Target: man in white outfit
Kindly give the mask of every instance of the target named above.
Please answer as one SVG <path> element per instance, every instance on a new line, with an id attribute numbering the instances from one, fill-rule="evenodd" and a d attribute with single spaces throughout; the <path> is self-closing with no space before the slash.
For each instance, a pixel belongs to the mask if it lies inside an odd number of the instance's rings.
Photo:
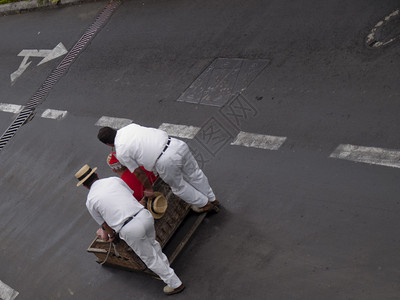
<path id="1" fill-rule="evenodd" d="M 169 137 L 165 131 L 158 129 L 145 127 L 135 124 L 130 124 L 118 130 L 108 127 L 103 127 L 99 130 L 98 139 L 105 144 L 115 148 L 116 156 L 120 163 L 125 166 L 140 179 L 140 166 L 158 173 L 161 178 L 171 187 L 172 192 L 188 203 L 192 205 L 192 209 L 198 212 L 213 211 L 218 212 L 218 207 L 219 203 L 209 183 L 207 178 L 199 167 L 197 162 L 191 153 L 187 144 L 183 141 Z M 144 192 L 145 196 L 152 197 L 153 193 L 152 188 L 147 188 Z"/>
<path id="2" fill-rule="evenodd" d="M 164 293 L 169 295 L 181 292 L 185 288 L 181 281 L 170 266 L 168 259 L 162 251 L 160 244 L 156 240 L 156 236 L 154 226 L 154 219 L 150 212 L 141 205 L 133 196 L 133 192 L 123 180 L 118 177 L 112 177 L 99 179 L 95 172 L 97 168 L 91 168 L 86 164 L 74 175 L 79 181 L 77 186 L 83 184 L 89 191 L 87 198 L 86 205 L 89 212 L 93 218 L 108 234 L 108 241 L 112 242 L 117 234 L 128 244 L 146 265 L 147 267 L 155 273 L 167 284 L 164 288 Z"/>

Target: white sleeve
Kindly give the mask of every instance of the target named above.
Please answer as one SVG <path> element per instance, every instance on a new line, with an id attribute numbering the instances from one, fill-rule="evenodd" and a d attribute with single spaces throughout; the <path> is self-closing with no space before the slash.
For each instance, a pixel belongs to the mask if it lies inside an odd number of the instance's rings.
<path id="1" fill-rule="evenodd" d="M 126 167 L 133 173 L 135 169 L 139 167 L 135 159 L 130 156 L 128 151 L 119 151 L 116 153 L 117 157 L 117 158 L 122 165 Z"/>
<path id="2" fill-rule="evenodd" d="M 121 182 L 119 183 L 125 187 L 125 188 L 129 190 L 132 195 L 134 192 L 128 185 L 126 182 L 119 177 L 113 177 L 115 178 L 119 181 L 117 182 Z"/>
<path id="3" fill-rule="evenodd" d="M 103 218 L 99 212 L 89 205 L 88 204 L 86 205 L 89 212 L 93 219 L 100 225 L 101 225 L 105 222 Z"/>
<path id="4" fill-rule="evenodd" d="M 132 159 L 127 159 L 129 160 L 122 160 L 122 161 L 120 160 L 121 163 L 128 168 L 131 173 L 133 173 L 135 169 L 139 167 L 139 166 L 136 161 Z"/>

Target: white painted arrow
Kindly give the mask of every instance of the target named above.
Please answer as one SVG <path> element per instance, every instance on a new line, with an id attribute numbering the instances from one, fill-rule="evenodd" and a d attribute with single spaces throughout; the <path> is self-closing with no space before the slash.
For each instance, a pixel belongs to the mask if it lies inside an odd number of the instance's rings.
<path id="1" fill-rule="evenodd" d="M 13 72 L 10 76 L 11 82 L 13 83 L 18 77 L 22 75 L 22 74 L 31 63 L 32 62 L 27 63 L 27 61 L 29 58 L 29 56 L 26 56 L 21 63 L 17 71 Z"/>
<path id="2" fill-rule="evenodd" d="M 37 66 L 38 66 L 51 60 L 61 56 L 67 53 L 68 52 L 62 43 L 60 42 L 54 49 L 50 50 L 41 50 L 31 49 L 29 50 L 25 49 L 21 51 L 18 55 L 19 56 L 23 56 L 24 58 L 20 65 L 18 69 L 10 75 L 11 82 L 13 83 L 18 77 L 22 75 L 22 74 L 30 64 L 32 62 L 28 62 L 29 57 L 43 57 L 43 59 L 39 62 Z"/>

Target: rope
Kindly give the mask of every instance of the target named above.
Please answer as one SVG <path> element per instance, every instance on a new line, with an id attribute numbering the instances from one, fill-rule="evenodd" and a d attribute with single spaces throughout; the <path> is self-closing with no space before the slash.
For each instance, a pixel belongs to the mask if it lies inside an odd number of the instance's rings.
<path id="1" fill-rule="evenodd" d="M 111 251 L 111 247 L 112 243 L 111 241 L 110 244 L 106 257 L 104 261 L 99 264 L 102 265 L 107 261 L 107 260 Z"/>
<path id="2" fill-rule="evenodd" d="M 115 255 L 118 257 L 121 257 L 118 251 L 115 243 L 111 242 L 110 241 L 109 249 L 108 249 L 106 257 L 104 261 L 99 264 L 102 265 L 106 262 L 109 257 L 111 250 L 111 245 L 113 246 Z"/>

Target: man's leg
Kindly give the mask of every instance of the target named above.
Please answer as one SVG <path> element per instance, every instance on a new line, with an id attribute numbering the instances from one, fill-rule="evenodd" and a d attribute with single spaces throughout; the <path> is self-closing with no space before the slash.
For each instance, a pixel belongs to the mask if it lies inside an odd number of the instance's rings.
<path id="1" fill-rule="evenodd" d="M 134 251 L 142 260 L 148 268 L 158 275 L 167 285 L 174 289 L 181 286 L 182 283 L 169 264 L 168 260 L 164 253 L 163 253 L 159 244 L 155 239 L 154 221 L 153 218 L 148 210 L 142 210 L 134 219 L 124 226 L 120 232 L 120 236 Z"/>
<path id="2" fill-rule="evenodd" d="M 182 170 L 183 178 L 196 189 L 203 194 L 207 196 L 209 202 L 213 202 L 216 198 L 214 192 L 209 184 L 208 179 L 202 170 L 200 169 L 196 160 L 193 156 L 186 144 L 186 150 L 182 160 L 183 165 Z"/>
<path id="3" fill-rule="evenodd" d="M 186 149 L 182 148 L 181 145 L 183 142 L 173 138 L 169 147 L 165 153 L 160 157 L 156 164 L 156 170 L 161 178 L 170 186 L 173 193 L 178 196 L 186 202 L 193 205 L 200 207 L 207 205 L 208 201 L 208 197 L 204 194 L 199 191 L 185 180 L 183 176 L 182 170 L 183 166 L 183 157 L 186 153 Z"/>

